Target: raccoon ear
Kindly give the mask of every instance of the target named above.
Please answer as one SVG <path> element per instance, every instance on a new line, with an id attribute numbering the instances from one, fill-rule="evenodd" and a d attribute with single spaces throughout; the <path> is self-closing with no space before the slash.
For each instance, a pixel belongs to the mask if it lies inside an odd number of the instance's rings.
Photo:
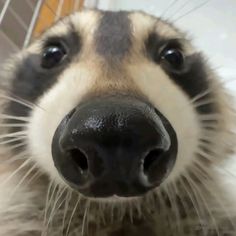
<path id="1" fill-rule="evenodd" d="M 53 68 L 57 66 L 63 62 L 67 55 L 67 51 L 65 47 L 62 43 L 58 42 L 54 42 L 49 44 L 44 48 L 42 55 L 41 63 L 41 67 L 45 69 L 49 69 Z"/>

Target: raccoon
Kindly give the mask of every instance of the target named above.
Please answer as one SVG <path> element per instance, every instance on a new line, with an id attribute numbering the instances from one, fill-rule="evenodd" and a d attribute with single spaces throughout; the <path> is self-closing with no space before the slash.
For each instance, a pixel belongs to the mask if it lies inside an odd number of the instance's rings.
<path id="1" fill-rule="evenodd" d="M 1 116 L 0 213 L 0 236 L 26 236 L 30 235 L 69 236 L 137 236 L 141 235 L 158 236 L 232 236 L 236 235 L 236 178 L 234 174 L 236 167 L 236 161 L 233 156 L 235 141 L 235 116 L 232 100 L 223 84 L 202 53 L 194 47 L 186 34 L 162 19 L 140 12 L 86 10 L 75 13 L 60 20 L 33 41 L 31 45 L 13 57 L 5 64 L 1 73 Z"/>

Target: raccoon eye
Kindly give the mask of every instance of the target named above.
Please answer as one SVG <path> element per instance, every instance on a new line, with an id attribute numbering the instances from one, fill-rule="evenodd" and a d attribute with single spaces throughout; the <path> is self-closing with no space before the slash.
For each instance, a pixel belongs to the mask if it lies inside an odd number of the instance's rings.
<path id="1" fill-rule="evenodd" d="M 42 55 L 41 66 L 46 69 L 50 69 L 58 65 L 65 59 L 66 55 L 66 50 L 64 46 L 62 44 L 58 43 L 53 43 L 51 44 L 46 46 L 44 50 Z"/>
<path id="2" fill-rule="evenodd" d="M 182 52 L 178 49 L 172 48 L 165 48 L 161 53 L 161 60 L 167 63 L 172 68 L 176 70 L 182 69 L 182 68 L 184 64 L 184 56 Z"/>

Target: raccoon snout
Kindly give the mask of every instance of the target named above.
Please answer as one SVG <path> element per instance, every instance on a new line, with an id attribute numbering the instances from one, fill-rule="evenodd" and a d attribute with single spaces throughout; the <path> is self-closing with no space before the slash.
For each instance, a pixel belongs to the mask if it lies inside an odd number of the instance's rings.
<path id="1" fill-rule="evenodd" d="M 147 103 L 135 98 L 129 97 L 107 97 L 105 98 L 95 98 L 83 103 L 79 105 L 64 118 L 55 132 L 52 144 L 52 154 L 55 166 L 62 177 L 69 185 L 84 195 L 90 197 L 108 197 L 114 195 L 125 197 L 135 196 L 139 196 L 156 187 L 162 183 L 164 179 L 168 176 L 174 165 L 177 153 L 177 139 L 175 131 L 168 120 L 159 112 Z"/>

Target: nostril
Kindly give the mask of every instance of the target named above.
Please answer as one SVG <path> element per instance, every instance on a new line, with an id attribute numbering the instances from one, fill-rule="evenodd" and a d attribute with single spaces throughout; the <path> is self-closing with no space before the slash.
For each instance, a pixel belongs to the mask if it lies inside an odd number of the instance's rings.
<path id="1" fill-rule="evenodd" d="M 78 167 L 79 167 L 82 172 L 85 173 L 88 171 L 88 161 L 86 155 L 79 149 L 75 148 L 70 150 L 69 149 L 69 154 L 72 159 L 77 166 Z"/>
<path id="2" fill-rule="evenodd" d="M 164 152 L 164 150 L 162 149 L 153 149 L 155 150 L 151 150 L 144 159 L 143 162 L 143 170 L 145 174 L 149 174 L 148 173 L 150 169 L 153 165 L 155 163 L 159 160 L 161 159 L 162 155 Z"/>

